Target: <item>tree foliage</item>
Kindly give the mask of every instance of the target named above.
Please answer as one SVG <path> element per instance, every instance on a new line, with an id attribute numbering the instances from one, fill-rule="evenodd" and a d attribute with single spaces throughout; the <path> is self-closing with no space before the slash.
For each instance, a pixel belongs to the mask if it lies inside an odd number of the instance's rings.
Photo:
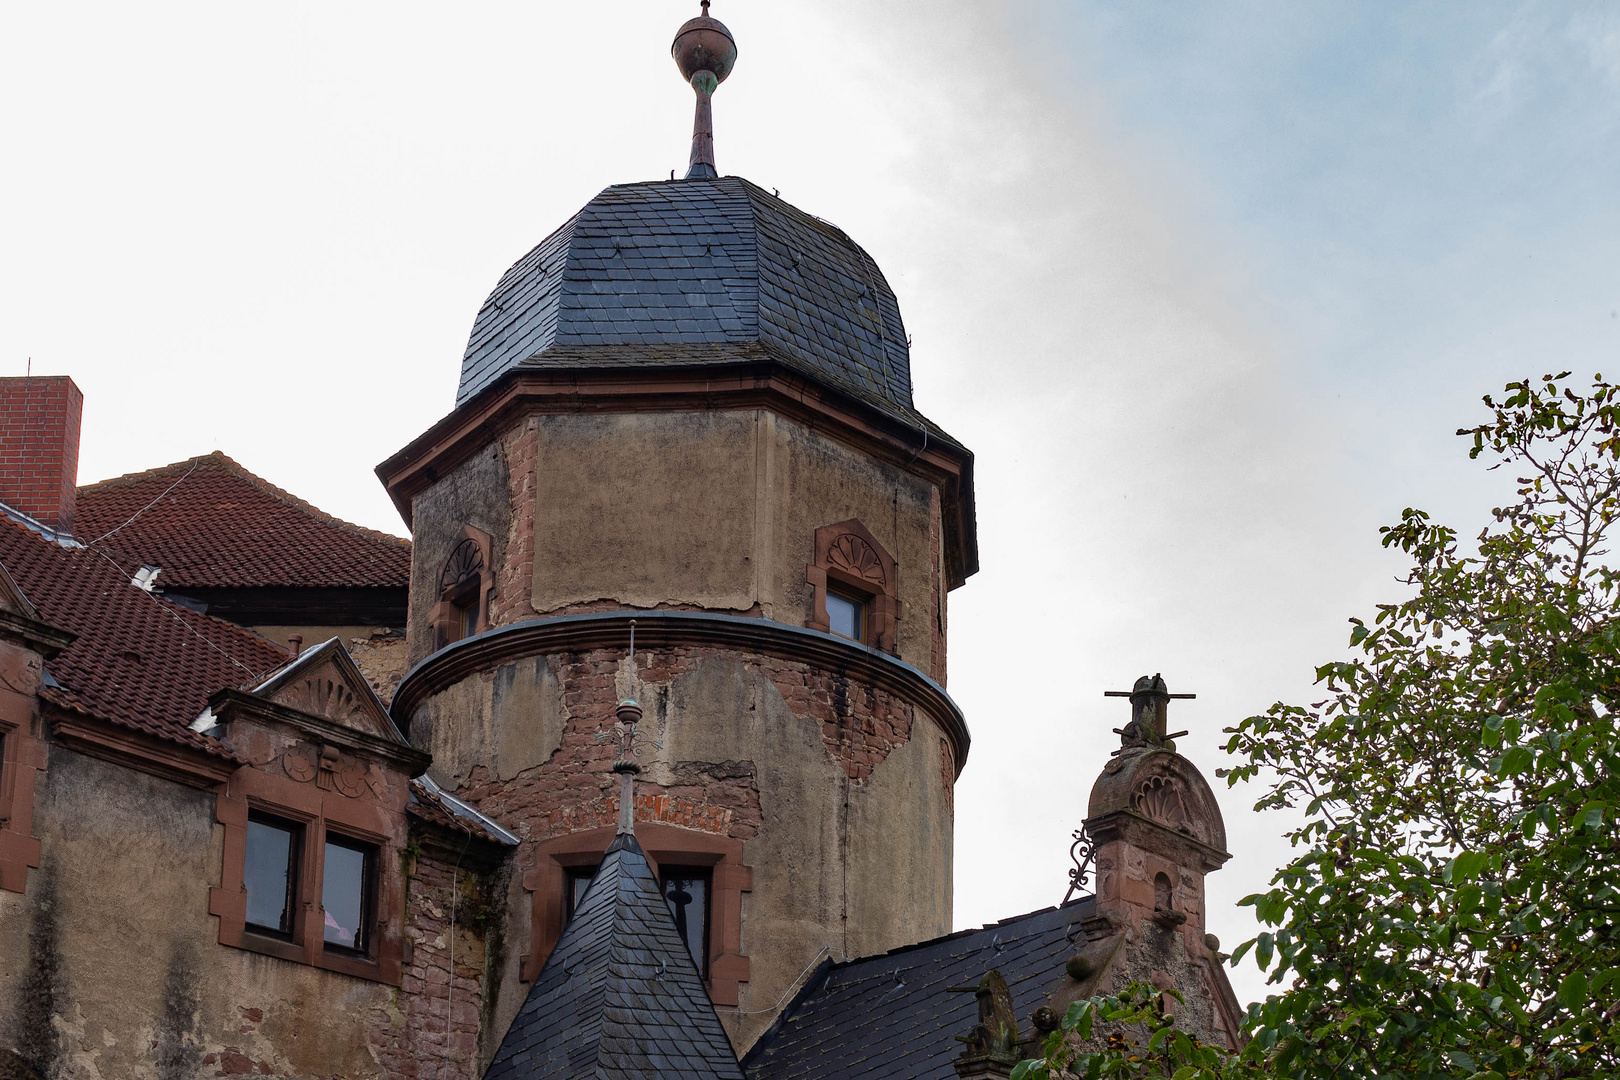
<path id="1" fill-rule="evenodd" d="M 1508 384 L 1504 396 L 1484 398 L 1491 418 L 1463 431 L 1471 455 L 1516 478 L 1515 493 L 1470 545 L 1417 509 L 1382 531 L 1384 545 L 1410 556 L 1410 599 L 1380 606 L 1372 620 L 1351 619 L 1350 658 L 1317 669 L 1327 698 L 1313 706 L 1279 705 L 1230 729 L 1228 783 L 1258 780 L 1268 786 L 1256 809 L 1293 808 L 1304 820 L 1288 834 L 1298 853 L 1264 892 L 1247 898 L 1265 930 L 1235 950 L 1233 964 L 1250 957 L 1280 989 L 1247 1014 L 1247 1049 L 1230 1059 L 1161 1035 L 1153 1071 L 1141 1072 L 1143 1037 L 1106 1051 L 1098 1063 L 1057 1052 L 1040 1066 L 1090 1076 L 1260 1077 L 1559 1077 L 1620 1075 L 1620 860 L 1615 823 L 1620 807 L 1615 717 L 1620 703 L 1620 578 L 1606 563 L 1620 510 L 1620 390 L 1600 378 L 1582 392 L 1563 374 Z M 1146 996 L 1085 1002 L 1093 1019 L 1109 1015 L 1151 1039 L 1157 1032 Z"/>

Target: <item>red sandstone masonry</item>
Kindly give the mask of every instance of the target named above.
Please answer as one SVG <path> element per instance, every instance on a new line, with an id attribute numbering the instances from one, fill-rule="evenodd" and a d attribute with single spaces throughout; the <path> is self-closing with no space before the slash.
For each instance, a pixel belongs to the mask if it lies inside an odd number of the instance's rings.
<path id="1" fill-rule="evenodd" d="M 426 854 L 415 859 L 408 895 L 408 914 L 405 935 L 412 947 L 394 1010 L 376 1009 L 370 1014 L 371 1044 L 388 1077 L 418 1080 L 474 1080 L 477 1076 L 477 1047 L 483 1007 L 485 952 L 480 925 L 475 920 L 480 905 L 478 876 Z M 453 968 L 451 960 L 451 911 L 456 911 Z"/>
<path id="2" fill-rule="evenodd" d="M 83 399 L 83 395 L 68 376 L 0 378 L 0 500 L 58 531 L 71 532 L 73 523 Z"/>

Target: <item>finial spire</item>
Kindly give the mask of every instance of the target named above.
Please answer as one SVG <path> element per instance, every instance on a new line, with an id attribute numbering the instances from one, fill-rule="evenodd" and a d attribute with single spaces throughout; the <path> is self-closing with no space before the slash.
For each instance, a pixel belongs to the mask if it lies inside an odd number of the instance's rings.
<path id="1" fill-rule="evenodd" d="M 1187 734 L 1187 731 L 1169 732 L 1167 717 L 1168 701 L 1172 699 L 1194 699 L 1196 694 L 1171 694 L 1161 674 L 1142 676 L 1135 683 L 1131 691 L 1105 691 L 1105 697 L 1129 697 L 1132 708 L 1132 720 L 1124 728 L 1112 730 L 1122 736 L 1122 750 L 1149 746 L 1175 750 L 1174 738 Z"/>
<path id="2" fill-rule="evenodd" d="M 672 45 L 672 54 L 684 78 L 693 87 L 697 100 L 687 178 L 717 177 L 713 143 L 712 94 L 730 73 L 737 56 L 737 48 L 729 31 L 722 23 L 708 16 L 709 0 L 701 0 L 702 14 L 681 26 Z"/>
<path id="3" fill-rule="evenodd" d="M 634 777 L 642 770 L 633 760 L 636 753 L 634 742 L 637 726 L 643 714 L 640 706 L 632 697 L 618 703 L 616 713 L 621 739 L 620 759 L 612 766 L 612 770 L 621 776 L 621 789 L 617 835 L 634 834 Z M 634 694 L 635 664 L 635 619 L 630 621 L 630 641 L 629 656 L 631 693 Z"/>

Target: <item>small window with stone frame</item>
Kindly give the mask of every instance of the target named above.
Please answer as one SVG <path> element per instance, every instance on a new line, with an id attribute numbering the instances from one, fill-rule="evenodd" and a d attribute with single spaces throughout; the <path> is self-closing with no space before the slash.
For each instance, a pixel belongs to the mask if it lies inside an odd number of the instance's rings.
<path id="1" fill-rule="evenodd" d="M 370 957 L 375 917 L 375 887 L 377 851 L 375 846 L 328 830 L 326 834 L 322 878 L 323 937 L 325 947 L 364 957 Z"/>
<path id="2" fill-rule="evenodd" d="M 304 829 L 303 825 L 254 811 L 248 816 L 243 877 L 247 903 L 244 929 L 249 932 L 288 941 L 293 939 Z"/>

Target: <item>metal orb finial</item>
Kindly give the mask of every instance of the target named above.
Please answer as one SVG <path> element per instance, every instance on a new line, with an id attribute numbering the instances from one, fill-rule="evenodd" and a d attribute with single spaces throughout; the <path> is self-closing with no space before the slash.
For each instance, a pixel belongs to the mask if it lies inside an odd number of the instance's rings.
<path id="1" fill-rule="evenodd" d="M 672 45 L 672 54 L 684 78 L 693 88 L 697 98 L 692 143 L 687 178 L 718 177 L 713 148 L 712 94 L 730 73 L 737 57 L 737 48 L 730 32 L 723 23 L 708 16 L 709 0 L 702 0 L 702 14 L 681 25 Z"/>

